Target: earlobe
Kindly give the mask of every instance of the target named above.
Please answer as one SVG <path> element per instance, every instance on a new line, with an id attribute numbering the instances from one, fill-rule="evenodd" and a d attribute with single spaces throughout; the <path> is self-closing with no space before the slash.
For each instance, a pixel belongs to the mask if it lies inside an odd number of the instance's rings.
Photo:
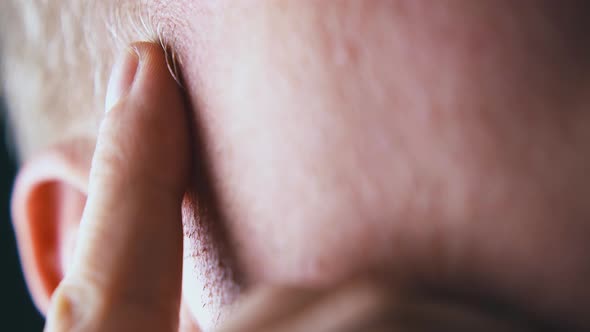
<path id="1" fill-rule="evenodd" d="M 22 266 L 29 289 L 39 310 L 46 314 L 50 297 L 65 273 L 74 250 L 77 231 L 86 199 L 86 187 L 93 149 L 93 145 L 76 141 L 53 147 L 33 158 L 22 167 L 15 183 L 12 200 L 12 218 L 17 240 Z"/>

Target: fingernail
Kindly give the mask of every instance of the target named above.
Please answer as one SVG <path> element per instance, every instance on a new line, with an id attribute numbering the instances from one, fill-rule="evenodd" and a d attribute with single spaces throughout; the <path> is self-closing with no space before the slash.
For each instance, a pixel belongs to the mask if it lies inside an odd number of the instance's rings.
<path id="1" fill-rule="evenodd" d="M 128 48 L 120 55 L 112 70 L 108 85 L 105 103 L 105 112 L 109 112 L 130 90 L 135 78 L 139 64 L 139 58 L 137 53 L 133 49 Z"/>

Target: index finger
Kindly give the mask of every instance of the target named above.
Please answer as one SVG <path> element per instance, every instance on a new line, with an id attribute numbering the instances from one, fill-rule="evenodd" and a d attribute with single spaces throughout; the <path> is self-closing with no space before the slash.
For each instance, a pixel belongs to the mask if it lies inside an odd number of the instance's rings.
<path id="1" fill-rule="evenodd" d="M 66 276 L 53 296 L 46 331 L 87 331 L 132 331 L 147 330 L 170 331 L 176 329 L 180 301 L 182 258 L 181 202 L 189 179 L 190 161 L 190 138 L 188 117 L 180 90 L 168 71 L 164 51 L 155 44 L 142 43 L 133 45 L 124 54 L 112 73 L 107 100 L 107 107 L 114 105 L 106 115 L 101 126 L 90 174 L 88 199 L 81 224 L 74 261 Z"/>

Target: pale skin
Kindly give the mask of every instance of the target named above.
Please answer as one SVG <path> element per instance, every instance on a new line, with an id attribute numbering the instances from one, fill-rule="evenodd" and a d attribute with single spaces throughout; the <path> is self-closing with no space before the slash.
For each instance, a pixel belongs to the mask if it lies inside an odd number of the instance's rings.
<path id="1" fill-rule="evenodd" d="M 187 110 L 178 86 L 168 72 L 164 60 L 164 54 L 158 45 L 142 43 L 131 46 L 113 72 L 106 103 L 108 112 L 103 120 L 90 174 L 88 201 L 84 212 L 76 250 L 70 269 L 53 295 L 45 332 L 81 331 L 179 331 L 182 258 L 182 227 L 180 209 L 192 161 L 189 157 L 190 135 L 188 125 L 184 131 L 174 130 L 186 123 Z M 491 331 L 524 331 L 514 322 L 497 320 L 477 310 L 411 297 L 387 283 L 392 281 L 375 279 L 352 281 L 323 290 L 301 289 L 274 286 L 256 290 L 239 303 L 238 309 L 219 331 L 387 331 L 394 327 L 415 331 L 444 326 Z M 136 146 L 137 138 L 150 149 Z"/>
<path id="2" fill-rule="evenodd" d="M 526 1 L 316 1 L 308 0 L 241 2 L 149 1 L 162 32 L 181 61 L 182 90 L 170 76 L 160 49 L 153 45 L 135 45 L 144 59 L 130 92 L 113 98 L 124 84 L 113 78 L 96 150 L 94 132 L 61 144 L 28 161 L 15 188 L 13 212 L 25 272 L 35 301 L 48 318 L 48 329 L 67 330 L 71 322 L 83 330 L 120 330 L 210 331 L 227 322 L 227 329 L 278 330 L 361 330 L 404 321 L 431 321 L 435 328 L 454 323 L 467 330 L 533 328 L 536 321 L 590 328 L 590 259 L 590 177 L 590 97 L 590 53 L 586 5 L 574 2 Z M 47 175 L 48 163 L 60 170 Z"/>

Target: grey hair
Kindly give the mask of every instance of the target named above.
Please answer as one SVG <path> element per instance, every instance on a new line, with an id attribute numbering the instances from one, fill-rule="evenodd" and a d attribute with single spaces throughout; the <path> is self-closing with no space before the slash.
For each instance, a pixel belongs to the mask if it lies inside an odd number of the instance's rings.
<path id="1" fill-rule="evenodd" d="M 132 41 L 148 41 L 160 43 L 167 54 L 169 69 L 179 83 L 178 60 L 175 53 L 170 52 L 162 27 L 158 22 L 156 13 L 149 11 L 148 0 L 142 0 L 130 3 L 113 0 L 99 0 L 79 1 L 73 0 L 41 1 L 4 0 L 0 5 L 0 73 L 4 95 L 9 109 L 7 116 L 20 159 L 24 159 L 49 145 L 90 132 L 96 132 L 103 107 L 107 80 L 116 55 Z"/>

